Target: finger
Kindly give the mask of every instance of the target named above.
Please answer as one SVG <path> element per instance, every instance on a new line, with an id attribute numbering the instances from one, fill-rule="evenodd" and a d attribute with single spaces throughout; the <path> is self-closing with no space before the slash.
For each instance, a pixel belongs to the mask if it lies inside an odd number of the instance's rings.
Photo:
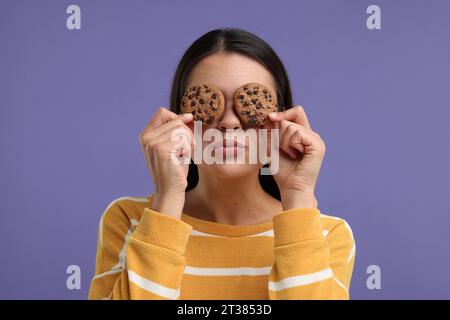
<path id="1" fill-rule="evenodd" d="M 286 110 L 285 110 L 281 112 L 274 112 L 270 114 L 269 115 L 269 119 L 273 121 L 281 121 L 286 120 L 294 122 L 302 125 L 311 130 L 311 127 L 309 121 L 305 112 L 302 106 L 299 105 Z"/>
<path id="2" fill-rule="evenodd" d="M 293 134 L 295 133 L 296 129 L 296 125 L 291 122 L 285 121 L 281 123 L 281 124 L 279 149 L 283 151 L 287 154 L 293 159 L 297 158 L 297 153 L 296 149 L 291 146 L 290 145 L 290 140 Z"/>
<path id="3" fill-rule="evenodd" d="M 163 107 L 160 107 L 154 115 L 149 122 L 146 127 L 150 129 L 158 127 L 176 118 L 177 118 L 177 114 Z"/>
<path id="4" fill-rule="evenodd" d="M 172 160 L 176 160 L 180 164 L 188 164 L 190 160 L 192 153 L 192 140 L 190 137 L 190 135 L 185 132 L 178 135 L 176 140 L 171 140 L 167 143 L 170 147 L 170 155 Z"/>
<path id="5" fill-rule="evenodd" d="M 304 153 L 306 147 L 312 146 L 313 142 L 313 138 L 310 132 L 304 128 L 298 127 L 294 133 L 291 137 L 289 143 L 289 145 L 297 150 L 302 153 Z"/>
<path id="6" fill-rule="evenodd" d="M 294 133 L 290 138 L 288 145 L 300 152 L 303 153 L 305 152 L 304 146 L 301 142 L 301 134 L 300 129 L 297 129 Z"/>
<path id="7" fill-rule="evenodd" d="M 188 125 L 184 123 L 183 123 L 182 119 L 175 119 L 159 128 L 155 129 L 153 135 L 156 136 L 160 136 L 173 135 L 175 130 L 177 130 L 182 129 L 191 134 L 193 140 L 194 136 L 193 135 L 193 129 Z"/>
<path id="8" fill-rule="evenodd" d="M 168 137 L 163 141 L 159 143 L 152 148 L 153 159 L 162 165 L 168 164 L 165 162 L 175 160 L 179 162 L 180 159 L 187 157 L 191 155 L 191 147 L 189 143 L 190 135 L 184 130 L 180 130 L 177 135 L 177 138 L 175 139 Z"/>
<path id="9" fill-rule="evenodd" d="M 193 118 L 186 115 L 193 115 L 187 112 L 187 114 L 177 115 L 177 117 L 162 125 L 158 127 L 154 128 L 148 127 L 142 131 L 139 137 L 141 144 L 145 140 L 154 140 L 159 137 L 161 137 L 165 135 L 172 130 L 177 127 L 183 126 L 193 133 L 193 131 L 188 124 Z"/>
<path id="10" fill-rule="evenodd" d="M 166 141 L 177 140 L 177 136 L 180 135 L 180 132 L 184 132 L 190 136 L 191 142 L 194 146 L 195 142 L 194 135 L 191 129 L 178 119 L 176 119 L 152 131 L 150 131 L 145 135 L 141 138 L 143 139 L 142 144 L 148 144 L 150 148 Z"/>
<path id="11" fill-rule="evenodd" d="M 185 125 L 184 125 L 174 129 L 170 134 L 170 141 L 181 141 L 189 146 L 192 150 L 195 146 L 195 141 L 193 132 Z"/>

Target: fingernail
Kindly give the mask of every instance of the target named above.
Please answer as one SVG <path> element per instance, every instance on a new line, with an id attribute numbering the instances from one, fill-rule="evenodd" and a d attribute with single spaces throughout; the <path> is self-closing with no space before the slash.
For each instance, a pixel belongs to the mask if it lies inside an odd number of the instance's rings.
<path id="1" fill-rule="evenodd" d="M 192 113 L 185 113 L 182 115 L 185 119 L 188 119 L 186 120 L 192 119 L 193 115 Z"/>
<path id="2" fill-rule="evenodd" d="M 271 117 L 276 117 L 277 115 L 277 113 L 275 112 L 273 112 L 268 115 Z"/>

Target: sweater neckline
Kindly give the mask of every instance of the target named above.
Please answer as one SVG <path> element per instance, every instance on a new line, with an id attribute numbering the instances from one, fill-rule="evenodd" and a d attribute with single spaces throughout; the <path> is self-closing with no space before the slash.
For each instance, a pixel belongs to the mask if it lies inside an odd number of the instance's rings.
<path id="1" fill-rule="evenodd" d="M 229 237 L 239 237 L 250 236 L 265 232 L 271 230 L 273 227 L 273 221 L 272 219 L 268 221 L 257 224 L 247 225 L 235 225 L 227 224 L 196 218 L 187 214 L 183 212 L 181 215 L 181 220 L 187 223 L 193 227 L 193 230 L 210 235 Z M 148 198 L 151 205 L 155 194 L 153 192 Z"/>

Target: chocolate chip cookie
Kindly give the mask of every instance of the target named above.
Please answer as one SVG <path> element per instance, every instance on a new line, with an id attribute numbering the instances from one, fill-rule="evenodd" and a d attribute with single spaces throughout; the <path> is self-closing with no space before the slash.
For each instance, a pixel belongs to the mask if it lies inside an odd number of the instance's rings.
<path id="1" fill-rule="evenodd" d="M 225 99 L 223 94 L 219 88 L 211 84 L 202 84 L 189 87 L 185 92 L 182 98 L 181 107 L 183 113 L 192 113 L 194 117 L 194 120 L 199 120 L 209 124 L 213 122 L 221 116 L 224 110 L 225 104 Z"/>
<path id="2" fill-rule="evenodd" d="M 263 126 L 267 121 L 268 114 L 277 110 L 274 93 L 268 88 L 259 83 L 248 83 L 237 89 L 233 98 L 235 111 L 242 122 L 248 126 Z"/>

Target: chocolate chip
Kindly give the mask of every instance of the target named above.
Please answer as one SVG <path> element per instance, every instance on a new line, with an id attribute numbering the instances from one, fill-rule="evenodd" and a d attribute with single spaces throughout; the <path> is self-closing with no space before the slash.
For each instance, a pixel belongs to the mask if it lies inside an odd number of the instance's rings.
<path id="1" fill-rule="evenodd" d="M 245 93 L 247 93 L 247 95 L 252 95 L 252 91 L 249 90 Z"/>
<path id="2" fill-rule="evenodd" d="M 267 90 L 265 88 L 263 91 L 264 94 L 267 94 Z"/>
<path id="3" fill-rule="evenodd" d="M 217 94 L 215 93 L 214 94 L 213 93 L 211 97 L 213 98 L 211 99 L 216 99 L 217 98 Z"/>
<path id="4" fill-rule="evenodd" d="M 190 103 L 191 107 L 195 106 L 196 102 L 195 104 L 195 101 L 191 101 L 191 105 Z"/>
<path id="5" fill-rule="evenodd" d="M 253 92 L 254 95 L 258 94 L 258 92 L 259 91 L 255 90 Z"/>
<path id="6" fill-rule="evenodd" d="M 200 98 L 199 101 L 200 104 L 204 104 L 204 99 L 202 98 Z"/>
<path id="7" fill-rule="evenodd" d="M 240 99 L 244 99 L 244 95 L 239 95 L 238 98 Z"/>

